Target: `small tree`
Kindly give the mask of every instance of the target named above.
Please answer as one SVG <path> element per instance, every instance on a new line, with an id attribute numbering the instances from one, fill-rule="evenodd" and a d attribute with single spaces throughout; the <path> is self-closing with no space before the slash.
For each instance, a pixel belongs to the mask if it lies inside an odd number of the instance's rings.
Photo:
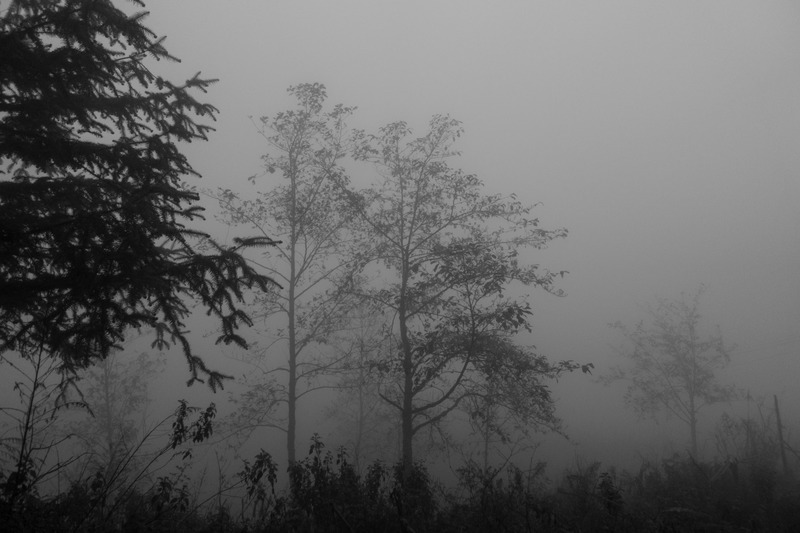
<path id="1" fill-rule="evenodd" d="M 229 223 L 251 227 L 266 239 L 272 237 L 281 240 L 272 253 L 256 262 L 282 285 L 282 290 L 267 292 L 257 297 L 253 314 L 260 318 L 272 317 L 275 328 L 260 332 L 268 339 L 255 350 L 259 357 L 259 367 L 267 378 L 266 382 L 250 383 L 252 393 L 240 399 L 248 428 L 265 424 L 286 431 L 289 464 L 296 460 L 297 407 L 300 399 L 314 390 L 318 376 L 331 372 L 338 360 L 321 355 L 318 348 L 341 323 L 352 300 L 354 263 L 346 258 L 347 247 L 345 229 L 352 219 L 336 185 L 347 181 L 340 163 L 345 154 L 346 120 L 354 108 L 337 105 L 330 110 L 323 110 L 327 92 L 324 85 L 312 83 L 290 87 L 287 91 L 297 98 L 297 108 L 262 118 L 260 132 L 271 149 L 263 158 L 268 175 L 278 173 L 283 182 L 243 199 L 231 190 L 220 190 L 217 196 L 223 209 L 223 219 Z M 285 349 L 285 365 L 275 367 L 267 357 L 277 349 Z M 279 403 L 286 406 L 285 420 L 274 421 L 275 413 L 267 407 L 277 407 Z M 272 399 L 265 402 L 264 393 Z"/>
<path id="2" fill-rule="evenodd" d="M 738 389 L 732 385 L 723 385 L 718 382 L 716 372 L 730 363 L 730 352 L 719 333 L 702 338 L 700 328 L 699 300 L 703 292 L 702 286 L 693 296 L 683 294 L 679 300 L 658 299 L 655 307 L 649 309 L 650 323 L 640 322 L 631 330 L 618 321 L 611 326 L 621 331 L 629 343 L 619 351 L 631 362 L 627 367 L 615 367 L 603 380 L 606 384 L 620 380 L 629 383 L 624 400 L 640 414 L 654 416 L 663 413 L 677 417 L 690 428 L 690 449 L 693 456 L 697 456 L 697 437 L 698 415 L 708 405 L 734 399 L 738 396 Z"/>
<path id="3" fill-rule="evenodd" d="M 13 379 L 13 390 L 18 396 L 18 403 L 0 404 L 0 507 L 15 508 L 20 501 L 37 493 L 43 481 L 52 476 L 57 475 L 67 466 L 74 461 L 76 457 L 62 458 L 58 452 L 59 446 L 70 439 L 70 434 L 65 435 L 56 430 L 57 415 L 64 409 L 86 407 L 82 400 L 70 400 L 71 392 L 76 390 L 74 379 L 60 375 L 57 363 L 42 350 L 26 355 L 18 361 L 0 357 L 0 364 L 4 365 L 4 377 Z"/>
<path id="4" fill-rule="evenodd" d="M 222 247 L 185 224 L 202 216 L 197 195 L 181 179 L 196 174 L 178 148 L 178 143 L 206 139 L 211 127 L 199 119 L 214 119 L 217 109 L 194 98 L 193 92 L 204 91 L 213 81 L 196 76 L 177 85 L 149 71 L 146 58 L 177 61 L 142 23 L 145 13 L 128 16 L 107 0 L 13 0 L 0 14 L 0 285 L 0 353 L 11 350 L 27 355 L 43 349 L 70 373 L 106 358 L 124 339 L 128 328 L 153 327 L 157 347 L 179 344 L 187 360 L 192 382 L 206 378 L 212 390 L 221 385 L 224 375 L 209 368 L 190 346 L 184 320 L 191 312 L 187 300 L 196 300 L 222 323 L 218 342 L 245 344 L 235 329 L 251 320 L 239 305 L 245 288 L 257 286 L 266 291 L 270 280 L 248 265 L 238 253 L 242 248 L 272 244 L 270 238 L 237 239 L 233 247 Z M 210 254 L 199 253 L 199 243 L 214 251 Z"/>
<path id="5" fill-rule="evenodd" d="M 402 454 L 405 475 L 410 475 L 413 464 L 413 439 L 420 430 L 435 427 L 466 399 L 477 394 L 476 377 L 493 368 L 505 368 L 515 351 L 496 351 L 491 348 L 501 343 L 511 343 L 514 333 L 529 328 L 530 306 L 524 299 L 506 296 L 511 285 L 539 287 L 557 295 L 563 294 L 553 286 L 556 275 L 534 264 L 524 265 L 518 261 L 518 250 L 544 248 L 551 240 L 566 236 L 566 229 L 544 230 L 530 214 L 531 208 L 512 198 L 483 194 L 480 179 L 449 166 L 445 160 L 454 154 L 451 146 L 463 131 L 459 122 L 444 116 L 435 116 L 426 135 L 413 139 L 407 125 L 401 121 L 382 128 L 377 135 L 356 134 L 355 158 L 375 164 L 381 178 L 373 189 L 349 193 L 352 206 L 368 228 L 367 240 L 374 243 L 373 264 L 382 272 L 365 296 L 388 319 L 393 337 L 392 350 L 373 365 L 389 378 L 380 397 L 395 409 L 401 418 Z M 539 383 L 532 383 L 531 395 L 545 402 L 550 400 L 537 394 Z"/>

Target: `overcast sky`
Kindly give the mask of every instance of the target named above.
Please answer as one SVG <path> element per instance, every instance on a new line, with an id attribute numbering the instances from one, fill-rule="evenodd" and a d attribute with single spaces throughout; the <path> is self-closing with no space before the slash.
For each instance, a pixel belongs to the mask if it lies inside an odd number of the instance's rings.
<path id="1" fill-rule="evenodd" d="M 701 311 L 731 344 L 737 344 L 730 376 L 757 394 L 778 394 L 787 404 L 787 425 L 800 423 L 800 390 L 800 160 L 800 4 L 794 1 L 411 1 L 323 1 L 151 0 L 147 24 L 166 39 L 167 48 L 184 62 L 168 67 L 175 77 L 188 77 L 197 71 L 220 80 L 206 98 L 222 113 L 211 141 L 186 150 L 207 187 L 224 186 L 248 191 L 247 177 L 259 171 L 259 157 L 265 148 L 248 117 L 275 113 L 292 105 L 285 88 L 303 82 L 324 82 L 331 102 L 359 106 L 352 125 L 371 130 L 391 121 L 405 120 L 421 135 L 432 113 L 447 113 L 463 122 L 466 132 L 459 145 L 464 155 L 451 163 L 482 178 L 491 192 L 516 193 L 523 202 L 543 204 L 538 208 L 544 227 L 568 227 L 571 236 L 534 257 L 545 266 L 571 273 L 561 286 L 570 294 L 563 300 L 535 293 L 535 328 L 530 340 L 552 358 L 594 362 L 601 372 L 616 361 L 608 344 L 619 341 L 606 324 L 618 320 L 633 324 L 654 296 L 675 297 L 708 285 Z M 573 376 L 559 389 L 561 414 L 579 439 L 591 439 L 610 410 L 624 410 L 619 391 L 605 391 L 581 376 Z M 594 420 L 587 427 L 581 413 Z"/>

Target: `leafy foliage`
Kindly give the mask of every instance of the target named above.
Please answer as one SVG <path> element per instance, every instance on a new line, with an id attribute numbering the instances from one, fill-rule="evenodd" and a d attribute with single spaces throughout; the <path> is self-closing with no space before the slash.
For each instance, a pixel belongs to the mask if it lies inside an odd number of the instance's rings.
<path id="1" fill-rule="evenodd" d="M 271 239 L 260 237 L 235 241 L 232 247 L 219 246 L 203 233 L 187 228 L 187 223 L 202 217 L 197 195 L 181 179 L 196 174 L 178 147 L 178 143 L 206 140 L 217 109 L 194 98 L 214 81 L 196 76 L 178 85 L 153 73 L 146 65 L 146 59 L 175 61 L 155 35 L 142 24 L 146 12 L 128 16 L 106 0 L 13 0 L 0 17 L 0 188 L 0 352 L 11 350 L 28 353 L 40 346 L 59 359 L 64 372 L 74 372 L 108 356 L 122 341 L 128 328 L 153 327 L 156 347 L 178 344 L 186 357 L 193 382 L 206 378 L 212 390 L 222 385 L 223 375 L 206 367 L 202 359 L 191 350 L 183 321 L 190 313 L 187 299 L 199 301 L 222 324 L 218 342 L 245 344 L 235 328 L 252 322 L 240 305 L 245 287 L 267 290 L 272 280 L 258 273 L 237 253 L 243 248 L 272 245 Z M 210 254 L 198 252 L 200 244 L 214 251 Z"/>

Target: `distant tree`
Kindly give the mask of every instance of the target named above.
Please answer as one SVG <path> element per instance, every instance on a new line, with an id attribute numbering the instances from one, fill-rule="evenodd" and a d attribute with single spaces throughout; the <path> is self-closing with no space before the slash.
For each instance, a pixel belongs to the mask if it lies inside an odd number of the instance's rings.
<path id="1" fill-rule="evenodd" d="M 337 187 L 348 180 L 340 163 L 346 152 L 347 119 L 355 108 L 336 105 L 330 110 L 324 109 L 327 88 L 317 82 L 290 87 L 287 91 L 297 99 L 297 108 L 262 118 L 260 131 L 270 150 L 263 158 L 267 174 L 277 173 L 283 181 L 243 198 L 229 189 L 220 190 L 216 195 L 223 210 L 223 219 L 230 224 L 249 226 L 266 239 L 273 237 L 281 241 L 264 259 L 252 260 L 281 283 L 282 289 L 263 293 L 256 298 L 253 314 L 259 318 L 270 318 L 270 327 L 260 331 L 265 340 L 253 349 L 258 355 L 258 365 L 267 381 L 249 382 L 254 389 L 240 399 L 239 419 L 249 428 L 267 425 L 286 432 L 289 463 L 294 463 L 296 456 L 297 408 L 300 399 L 317 388 L 317 378 L 333 371 L 340 359 L 328 356 L 319 348 L 343 322 L 348 308 L 352 306 L 355 262 L 348 258 L 351 249 L 346 237 L 346 228 L 353 218 Z M 276 367 L 270 355 L 278 350 L 286 350 L 280 358 L 286 363 Z M 272 408 L 286 405 L 285 419 L 275 419 L 276 414 Z"/>
<path id="2" fill-rule="evenodd" d="M 518 261 L 519 251 L 544 248 L 551 240 L 567 236 L 565 229 L 545 230 L 530 216 L 531 208 L 512 198 L 483 194 L 480 179 L 448 166 L 446 159 L 454 154 L 452 144 L 462 133 L 461 123 L 446 116 L 434 116 L 427 134 L 414 140 L 406 123 L 400 122 L 383 127 L 377 135 L 356 134 L 355 158 L 375 164 L 381 180 L 373 189 L 350 193 L 351 203 L 368 228 L 368 240 L 374 244 L 372 267 L 381 273 L 364 296 L 388 319 L 393 337 L 392 350 L 373 363 L 375 369 L 396 379 L 386 381 L 380 397 L 397 411 L 401 420 L 402 460 L 407 476 L 413 465 L 413 440 L 418 431 L 436 426 L 467 399 L 481 393 L 475 383 L 491 369 L 504 369 L 520 351 L 492 349 L 500 343 L 512 344 L 514 333 L 529 328 L 530 306 L 522 297 L 508 297 L 508 289 L 515 285 L 538 287 L 559 296 L 563 292 L 553 286 L 557 274 Z M 549 398 L 540 395 L 539 382 L 529 381 L 531 396 L 547 404 Z"/>
<path id="3" fill-rule="evenodd" d="M 354 468 L 359 472 L 363 466 L 374 460 L 382 460 L 390 463 L 396 461 L 399 430 L 397 412 L 380 399 L 381 374 L 374 371 L 371 363 L 381 358 L 387 348 L 391 349 L 391 338 L 387 334 L 386 325 L 381 316 L 373 313 L 370 307 L 366 306 L 351 315 L 348 327 L 335 335 L 330 345 L 344 354 L 346 367 L 337 384 L 338 388 L 337 399 L 326 408 L 326 416 L 335 426 L 334 435 L 350 448 Z"/>
<path id="4" fill-rule="evenodd" d="M 612 368 L 610 373 L 601 379 L 606 383 L 624 381 L 629 384 L 624 399 L 638 414 L 653 416 L 663 413 L 677 417 L 690 428 L 690 451 L 695 458 L 698 452 L 697 439 L 698 414 L 709 405 L 738 398 L 738 387 L 720 384 L 715 373 L 730 363 L 730 350 L 724 343 L 720 332 L 702 338 L 700 328 L 699 300 L 704 290 L 702 286 L 691 297 L 683 293 L 679 300 L 658 299 L 655 307 L 649 309 L 650 322 L 641 321 L 632 330 L 618 321 L 611 326 L 621 331 L 628 342 L 619 352 L 629 360 L 629 366 Z"/>
<path id="5" fill-rule="evenodd" d="M 106 358 L 123 340 L 129 328 L 153 327 L 157 347 L 179 344 L 188 363 L 192 382 L 206 379 L 213 390 L 222 385 L 224 375 L 207 367 L 190 346 L 184 321 L 190 313 L 190 299 L 198 302 L 222 323 L 218 342 L 245 344 L 236 327 L 252 323 L 240 306 L 244 289 L 256 286 L 266 290 L 272 280 L 253 269 L 238 252 L 243 248 L 273 244 L 267 236 L 236 241 L 233 247 L 220 247 L 203 233 L 187 228 L 186 223 L 202 217 L 197 194 L 181 180 L 186 175 L 196 175 L 177 143 L 204 140 L 212 128 L 200 118 L 213 119 L 218 110 L 193 98 L 193 91 L 204 91 L 214 81 L 195 77 L 179 85 L 150 72 L 145 59 L 177 61 L 142 23 L 146 12 L 128 16 L 107 0 L 13 0 L 0 13 L 0 277 L 0 351 L 35 355 L 40 347 L 59 361 L 62 372 L 74 372 Z M 200 247 L 213 250 L 209 255 L 198 251 Z"/>
<path id="6" fill-rule="evenodd" d="M 86 455 L 84 467 L 108 480 L 123 482 L 129 471 L 137 468 L 141 458 L 130 459 L 146 424 L 146 409 L 149 402 L 149 383 L 163 367 L 163 361 L 149 353 L 143 352 L 134 357 L 120 352 L 116 352 L 81 375 L 82 400 L 88 408 L 80 418 L 71 420 L 66 426 L 70 433 L 80 440 L 82 450 Z"/>

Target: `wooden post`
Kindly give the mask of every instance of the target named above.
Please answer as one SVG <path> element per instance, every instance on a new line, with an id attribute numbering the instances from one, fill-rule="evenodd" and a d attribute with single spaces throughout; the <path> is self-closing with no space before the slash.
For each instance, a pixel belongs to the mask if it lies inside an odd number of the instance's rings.
<path id="1" fill-rule="evenodd" d="M 750 412 L 750 402 L 751 398 L 749 388 L 747 394 L 747 413 L 746 436 L 746 442 L 745 451 L 746 457 L 755 457 L 754 446 L 752 436 L 752 426 Z"/>
<path id="2" fill-rule="evenodd" d="M 785 453 L 783 435 L 782 430 L 782 426 L 777 395 L 774 395 L 774 401 L 777 424 L 780 451 L 783 469 L 784 475 L 788 474 L 788 470 L 786 458 Z"/>

